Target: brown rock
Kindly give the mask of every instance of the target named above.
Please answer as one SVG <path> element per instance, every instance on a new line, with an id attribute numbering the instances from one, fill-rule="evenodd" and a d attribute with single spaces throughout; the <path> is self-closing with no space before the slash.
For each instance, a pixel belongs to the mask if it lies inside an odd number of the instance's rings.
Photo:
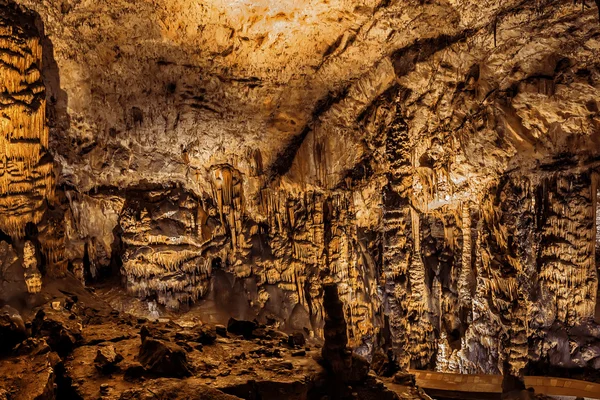
<path id="1" fill-rule="evenodd" d="M 39 337 L 44 337 L 52 349 L 63 356 L 71 352 L 73 348 L 82 342 L 82 327 L 80 319 L 74 314 L 64 309 L 57 311 L 48 306 L 44 306 L 36 315 L 32 323 L 32 335 Z"/>
<path id="2" fill-rule="evenodd" d="M 5 306 L 0 309 L 0 343 L 3 343 L 0 347 L 0 352 L 8 352 L 16 345 L 26 339 L 27 333 L 24 323 L 18 311 L 9 306 Z"/>
<path id="3" fill-rule="evenodd" d="M 257 328 L 257 324 L 252 321 L 238 320 L 234 318 L 230 318 L 228 322 L 227 329 L 228 332 L 238 335 L 240 335 L 248 339 L 253 337 L 253 331 Z"/>
<path id="4" fill-rule="evenodd" d="M 166 379 L 158 379 L 145 383 L 143 388 L 130 389 L 121 394 L 118 400 L 154 400 L 158 399 L 187 400 L 238 400 L 241 398 L 226 394 L 218 390 L 205 385 L 195 378 L 184 380 Z"/>
<path id="5" fill-rule="evenodd" d="M 143 340 L 139 354 L 139 360 L 146 370 L 155 374 L 167 377 L 183 377 L 190 376 L 191 372 L 186 353 L 180 346 L 160 340 L 148 337 Z"/>
<path id="6" fill-rule="evenodd" d="M 297 333 L 290 334 L 288 338 L 288 345 L 292 347 L 301 347 L 305 345 L 306 341 L 305 337 L 302 333 L 298 332 L 295 332 Z"/>
<path id="7" fill-rule="evenodd" d="M 100 346 L 97 351 L 97 354 L 94 361 L 96 368 L 100 370 L 103 373 L 109 373 L 115 370 L 117 366 L 117 364 L 123 360 L 123 356 L 117 353 L 113 345 L 107 345 L 103 346 Z"/>

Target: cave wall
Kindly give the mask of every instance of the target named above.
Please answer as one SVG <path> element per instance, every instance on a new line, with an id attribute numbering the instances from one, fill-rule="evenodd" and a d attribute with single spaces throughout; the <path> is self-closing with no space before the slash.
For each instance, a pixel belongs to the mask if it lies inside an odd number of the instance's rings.
<path id="1" fill-rule="evenodd" d="M 338 4 L 349 16 L 312 33 L 315 41 L 268 63 L 280 40 L 242 38 L 247 21 L 215 12 L 216 5 L 184 14 L 173 32 L 163 17 L 176 2 L 158 2 L 167 8 L 127 7 L 96 22 L 95 16 L 110 5 L 106 2 L 18 1 L 33 11 L 2 4 L 2 59 L 4 172 L 0 199 L 0 225 L 4 294 L 41 284 L 41 272 L 55 279 L 70 271 L 85 284 L 112 277 L 131 295 L 168 310 L 184 312 L 210 301 L 222 317 L 253 318 L 318 337 L 323 335 L 323 284 L 336 283 L 347 322 L 349 344 L 366 357 L 379 348 L 391 349 L 401 366 L 467 373 L 522 373 L 548 367 L 600 369 L 598 282 L 600 228 L 598 183 L 600 148 L 598 10 L 575 7 L 571 2 L 407 2 L 367 2 L 362 9 Z M 207 44 L 184 27 L 186 18 L 210 19 L 219 14 L 223 27 L 243 24 L 222 35 L 222 51 L 204 52 L 204 59 L 189 49 Z M 146 26 L 149 40 L 163 43 L 155 51 L 142 42 L 137 50 L 127 42 L 126 26 Z M 263 61 L 240 66 L 254 44 Z M 292 23 L 284 13 L 270 22 Z M 203 64 L 218 59 L 219 70 Z M 325 13 L 312 4 L 305 12 Z M 354 16 L 364 24 L 347 27 Z"/>

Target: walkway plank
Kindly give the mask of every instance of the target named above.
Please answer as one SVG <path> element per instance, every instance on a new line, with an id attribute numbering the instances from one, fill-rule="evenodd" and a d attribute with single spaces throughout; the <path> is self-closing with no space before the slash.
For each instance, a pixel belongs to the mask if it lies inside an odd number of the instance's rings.
<path id="1" fill-rule="evenodd" d="M 409 370 L 415 375 L 417 385 L 425 389 L 442 390 L 472 393 L 476 392 L 483 393 L 502 393 L 501 387 L 502 376 L 498 375 L 473 375 L 444 373 L 429 371 L 425 371 Z M 583 397 L 600 400 L 600 384 L 596 383 L 563 378 L 534 376 L 526 376 L 524 380 L 527 388 L 531 387 L 538 393 L 553 396 L 574 396 Z"/>

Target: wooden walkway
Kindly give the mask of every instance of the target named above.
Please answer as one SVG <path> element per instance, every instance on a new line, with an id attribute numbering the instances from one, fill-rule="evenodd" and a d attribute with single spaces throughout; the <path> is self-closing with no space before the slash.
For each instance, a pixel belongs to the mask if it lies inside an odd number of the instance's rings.
<path id="1" fill-rule="evenodd" d="M 432 389 L 438 391 L 451 391 L 473 393 L 501 393 L 502 376 L 498 375 L 474 375 L 443 373 L 428 371 L 409 370 L 415 375 L 417 385 L 425 389 Z M 525 376 L 525 384 L 527 388 L 533 388 L 535 393 L 544 394 L 550 396 L 574 396 L 600 400 L 600 384 L 590 382 L 561 378 L 530 376 Z"/>

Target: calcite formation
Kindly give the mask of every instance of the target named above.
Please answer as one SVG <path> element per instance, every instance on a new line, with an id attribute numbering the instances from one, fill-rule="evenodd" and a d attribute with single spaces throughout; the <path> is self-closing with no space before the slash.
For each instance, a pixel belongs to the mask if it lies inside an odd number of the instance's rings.
<path id="1" fill-rule="evenodd" d="M 518 379 L 525 374 L 569 374 L 580 369 L 596 377 L 600 366 L 600 310 L 598 276 L 600 261 L 600 54 L 598 6 L 568 1 L 303 1 L 154 0 L 134 3 L 124 0 L 18 0 L 1 2 L 0 84 L 3 89 L 4 179 L 0 189 L 0 260 L 12 286 L 40 290 L 31 275 L 11 276 L 15 267 L 34 264 L 52 280 L 73 272 L 82 283 L 119 286 L 153 307 L 148 316 L 192 315 L 198 320 L 239 318 L 321 340 L 326 336 L 326 290 L 335 290 L 335 319 L 345 321 L 345 331 L 336 334 L 366 360 L 383 351 L 394 368 L 434 369 L 441 372 L 504 374 Z M 52 173 L 52 158 L 57 167 L 56 188 Z"/>
<path id="2" fill-rule="evenodd" d="M 27 287 L 27 291 L 30 293 L 40 293 L 42 284 L 41 275 L 37 267 L 37 261 L 35 252 L 35 248 L 31 242 L 25 242 L 23 257 L 24 279 Z"/>
<path id="3" fill-rule="evenodd" d="M 0 122 L 0 229 L 5 233 L 17 238 L 23 237 L 27 223 L 37 224 L 43 217 L 47 198 L 52 196 L 54 189 L 52 158 L 48 154 L 49 131 L 46 120 L 46 99 L 45 88 L 42 78 L 42 47 L 39 34 L 33 25 L 33 19 L 28 19 L 12 7 L 3 5 L 3 12 L 0 16 L 0 90 L 2 94 Z"/>

